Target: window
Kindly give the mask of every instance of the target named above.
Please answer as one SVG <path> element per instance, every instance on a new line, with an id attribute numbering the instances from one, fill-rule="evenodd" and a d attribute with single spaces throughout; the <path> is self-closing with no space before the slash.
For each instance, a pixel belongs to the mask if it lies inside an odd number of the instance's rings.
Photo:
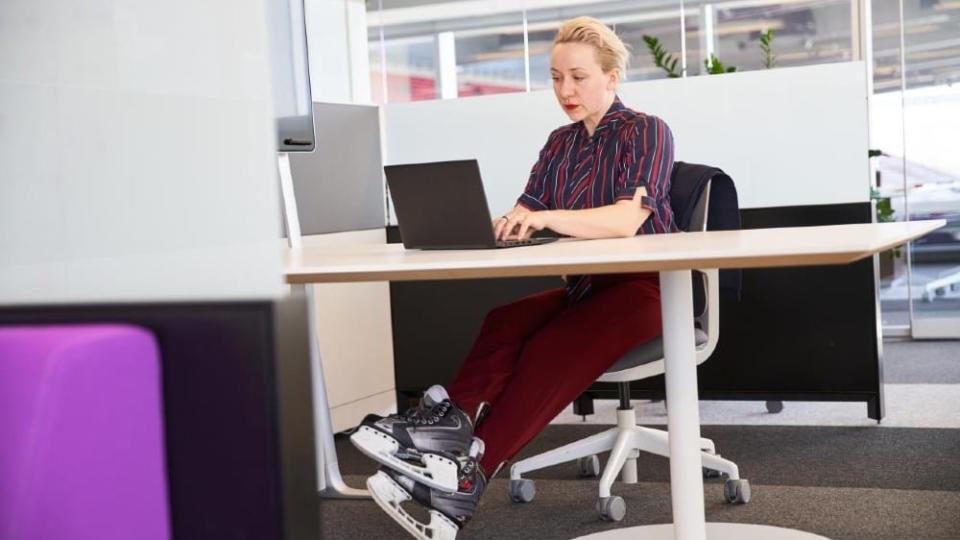
<path id="1" fill-rule="evenodd" d="M 458 97 L 526 91 L 526 82 L 524 38 L 522 13 L 516 13 L 514 24 L 489 29 L 455 32 L 456 81 Z"/>
<path id="2" fill-rule="evenodd" d="M 709 59 L 709 52 L 714 52 L 724 65 L 736 67 L 739 72 L 766 68 L 761 48 L 761 34 L 769 29 L 773 31 L 772 51 L 775 58 L 775 68 L 846 61 L 853 60 L 853 37 L 851 33 L 851 0 L 805 0 L 789 2 L 778 2 L 740 7 L 744 2 L 721 2 L 700 5 L 700 16 L 713 18 L 708 23 L 713 29 L 713 36 L 703 36 L 699 43 L 701 61 L 697 67 L 699 74 L 704 72 L 703 60 Z"/>
<path id="3" fill-rule="evenodd" d="M 380 103 L 388 101 L 414 101 L 438 98 L 436 50 L 433 36 L 378 40 L 371 41 L 369 45 L 371 73 L 371 88 L 374 101 Z"/>

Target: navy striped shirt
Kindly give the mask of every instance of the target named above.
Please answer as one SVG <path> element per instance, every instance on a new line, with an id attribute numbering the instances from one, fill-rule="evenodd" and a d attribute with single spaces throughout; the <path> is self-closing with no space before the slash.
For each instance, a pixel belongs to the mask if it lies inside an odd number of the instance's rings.
<path id="1" fill-rule="evenodd" d="M 582 121 L 561 127 L 552 132 L 531 171 L 527 186 L 517 202 L 531 210 L 567 209 L 572 210 L 594 208 L 613 204 L 621 200 L 632 200 L 638 187 L 646 188 L 646 196 L 642 196 L 641 205 L 652 212 L 638 230 L 637 234 L 667 233 L 678 231 L 669 201 L 670 179 L 674 158 L 672 133 L 661 118 L 627 109 L 617 97 L 599 123 L 593 135 L 589 135 Z M 567 292 L 571 303 L 580 300 L 590 289 L 591 276 L 567 276 Z"/>

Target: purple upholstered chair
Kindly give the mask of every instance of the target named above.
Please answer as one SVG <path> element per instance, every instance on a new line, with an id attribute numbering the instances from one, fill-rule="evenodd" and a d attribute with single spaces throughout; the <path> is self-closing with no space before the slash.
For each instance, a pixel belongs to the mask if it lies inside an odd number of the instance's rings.
<path id="1" fill-rule="evenodd" d="M 152 333 L 130 325 L 0 326 L 0 540 L 167 540 L 170 536 L 165 472 L 159 353 Z"/>

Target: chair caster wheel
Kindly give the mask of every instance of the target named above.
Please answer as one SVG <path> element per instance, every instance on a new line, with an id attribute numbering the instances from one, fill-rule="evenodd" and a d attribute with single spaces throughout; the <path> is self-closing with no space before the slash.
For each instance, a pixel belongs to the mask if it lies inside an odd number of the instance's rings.
<path id="1" fill-rule="evenodd" d="M 536 491 L 535 485 L 533 481 L 529 479 L 518 479 L 510 481 L 509 491 L 512 502 L 523 503 L 529 503 L 534 499 Z"/>
<path id="2" fill-rule="evenodd" d="M 600 474 L 600 466 L 598 456 L 593 455 L 577 459 L 577 476 L 580 478 L 597 478 Z"/>
<path id="3" fill-rule="evenodd" d="M 765 405 L 768 412 L 774 414 L 780 413 L 784 408 L 783 401 L 766 401 Z"/>
<path id="4" fill-rule="evenodd" d="M 603 497 L 599 498 L 596 504 L 596 509 L 602 520 L 615 522 L 619 522 L 625 517 L 626 507 L 624 500 L 618 496 L 613 496 L 609 497 Z"/>
<path id="5" fill-rule="evenodd" d="M 745 504 L 749 502 L 751 498 L 751 489 L 748 480 L 744 479 L 727 479 L 724 485 L 724 495 L 727 502 L 733 504 Z"/>

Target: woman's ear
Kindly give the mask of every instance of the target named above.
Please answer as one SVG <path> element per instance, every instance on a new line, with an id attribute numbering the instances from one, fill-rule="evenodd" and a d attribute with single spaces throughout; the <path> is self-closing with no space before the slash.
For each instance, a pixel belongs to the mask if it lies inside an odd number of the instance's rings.
<path id="1" fill-rule="evenodd" d="M 607 90 L 612 91 L 616 90 L 621 76 L 620 69 L 618 68 L 613 69 L 607 74 L 608 78 Z"/>

